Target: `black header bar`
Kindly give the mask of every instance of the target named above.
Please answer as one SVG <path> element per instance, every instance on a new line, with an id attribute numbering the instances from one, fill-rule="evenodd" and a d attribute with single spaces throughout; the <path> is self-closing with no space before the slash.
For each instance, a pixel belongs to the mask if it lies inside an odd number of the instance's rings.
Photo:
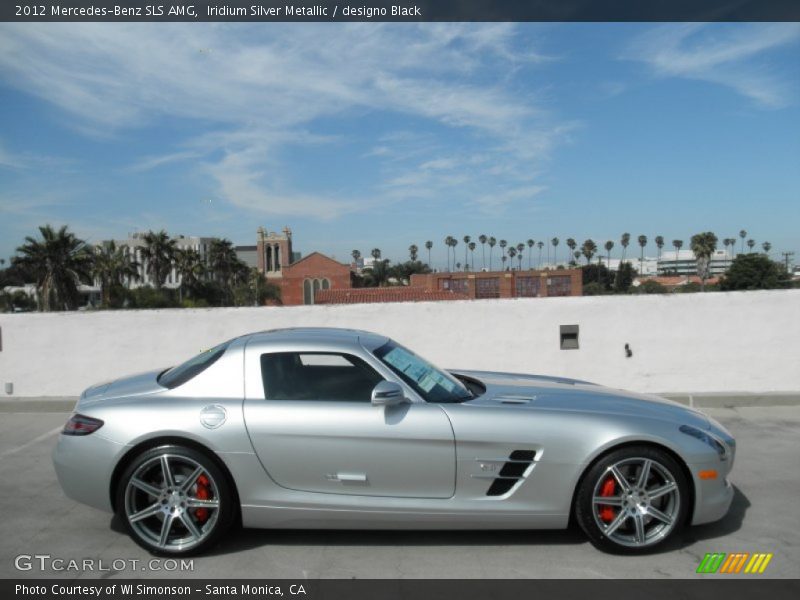
<path id="1" fill-rule="evenodd" d="M 13 0 L 0 3 L 0 21 L 51 22 L 91 21 L 95 22 L 194 21 L 280 22 L 383 21 L 441 22 L 446 21 L 479 22 L 502 21 L 577 22 L 687 22 L 800 21 L 800 2 L 796 0 L 354 0 L 350 2 L 339 0 L 218 0 L 187 0 L 183 2 L 161 2 L 157 0 Z"/>

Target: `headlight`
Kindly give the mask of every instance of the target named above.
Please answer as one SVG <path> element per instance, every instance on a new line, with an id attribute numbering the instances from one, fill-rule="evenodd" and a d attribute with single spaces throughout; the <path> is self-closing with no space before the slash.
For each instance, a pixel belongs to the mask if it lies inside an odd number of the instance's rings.
<path id="1" fill-rule="evenodd" d="M 688 425 L 683 425 L 678 429 L 683 433 L 689 435 L 707 444 L 715 450 L 719 456 L 720 460 L 727 460 L 728 456 L 728 450 L 724 443 L 708 432 L 696 428 Z"/>

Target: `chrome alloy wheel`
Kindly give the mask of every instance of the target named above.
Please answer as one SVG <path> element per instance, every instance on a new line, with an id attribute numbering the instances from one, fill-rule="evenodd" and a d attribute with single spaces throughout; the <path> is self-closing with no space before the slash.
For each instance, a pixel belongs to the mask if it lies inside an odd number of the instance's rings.
<path id="1" fill-rule="evenodd" d="M 137 467 L 127 482 L 124 498 L 125 517 L 133 531 L 145 542 L 161 550 L 174 551 L 186 551 L 203 542 L 213 531 L 219 515 L 220 494 L 216 483 L 207 469 L 190 457 L 176 454 L 163 453 L 150 458 Z"/>
<path id="2" fill-rule="evenodd" d="M 667 467 L 652 458 L 634 457 L 618 461 L 607 467 L 603 475 L 598 478 L 592 496 L 592 514 L 601 533 L 616 544 L 631 548 L 641 548 L 652 545 L 668 536 L 678 523 L 681 506 L 680 488 L 674 476 Z"/>

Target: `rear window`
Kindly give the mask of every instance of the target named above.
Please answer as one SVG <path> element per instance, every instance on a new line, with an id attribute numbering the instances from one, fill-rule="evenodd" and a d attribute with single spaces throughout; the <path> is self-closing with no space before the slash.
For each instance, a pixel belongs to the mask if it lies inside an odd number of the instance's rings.
<path id="1" fill-rule="evenodd" d="M 161 374 L 157 379 L 158 383 L 164 387 L 171 389 L 175 388 L 189 381 L 212 365 L 215 362 L 224 354 L 231 342 L 229 341 L 224 343 L 203 352 L 180 365 L 172 368 Z"/>

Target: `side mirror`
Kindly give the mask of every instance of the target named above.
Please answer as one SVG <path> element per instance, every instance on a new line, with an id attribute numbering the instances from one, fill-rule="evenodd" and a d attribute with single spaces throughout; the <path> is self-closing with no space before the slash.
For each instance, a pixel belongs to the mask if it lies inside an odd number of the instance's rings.
<path id="1" fill-rule="evenodd" d="M 371 404 L 374 406 L 393 406 L 398 405 L 407 401 L 402 388 L 398 383 L 384 380 L 378 383 L 374 388 L 371 394 Z"/>

